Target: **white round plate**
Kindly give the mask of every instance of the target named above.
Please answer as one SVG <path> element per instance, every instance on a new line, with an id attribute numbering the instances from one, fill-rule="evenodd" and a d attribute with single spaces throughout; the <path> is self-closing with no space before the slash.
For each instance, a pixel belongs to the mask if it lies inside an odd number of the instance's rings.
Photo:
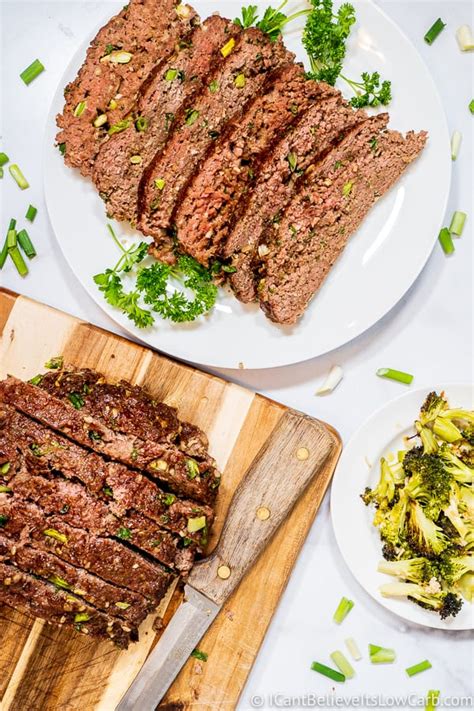
<path id="1" fill-rule="evenodd" d="M 360 496 L 367 486 L 373 487 L 379 479 L 380 458 L 404 448 L 404 437 L 415 433 L 413 423 L 426 396 L 431 390 L 444 391 L 451 405 L 470 409 L 474 409 L 474 387 L 467 385 L 446 385 L 445 387 L 425 388 L 409 392 L 390 402 L 370 417 L 355 434 L 344 449 L 333 479 L 331 497 L 331 514 L 336 539 L 344 560 L 359 583 L 376 601 L 392 612 L 405 619 L 428 627 L 450 630 L 466 630 L 474 628 L 474 605 L 464 601 L 462 609 L 455 618 L 443 620 L 436 613 L 428 611 L 410 601 L 393 598 L 383 598 L 379 591 L 380 585 L 396 581 L 393 577 L 377 572 L 378 563 L 383 559 L 381 551 L 382 547 L 378 530 L 372 524 L 374 510 L 363 503 Z"/>
<path id="2" fill-rule="evenodd" d="M 394 188 L 376 205 L 353 238 L 300 322 L 294 327 L 278 327 L 267 320 L 257 305 L 242 305 L 229 294 L 222 292 L 216 308 L 209 316 L 187 325 L 178 325 L 158 320 L 152 328 L 141 330 L 115 309 L 106 304 L 92 279 L 93 275 L 115 264 L 118 258 L 117 249 L 107 232 L 104 205 L 91 182 L 82 178 L 77 171 L 66 168 L 54 142 L 56 130 L 55 117 L 63 108 L 63 89 L 74 77 L 83 61 L 90 37 L 85 40 L 65 72 L 54 98 L 47 125 L 44 165 L 46 199 L 52 226 L 69 265 L 90 296 L 121 326 L 146 344 L 179 358 L 210 366 L 232 368 L 269 368 L 298 362 L 323 354 L 348 342 L 373 325 L 395 305 L 414 282 L 425 264 L 435 243 L 444 216 L 451 178 L 451 165 L 448 130 L 442 105 L 430 73 L 414 47 L 396 25 L 369 0 L 354 2 L 358 20 L 352 34 L 345 69 L 347 75 L 357 77 L 364 70 L 379 70 L 382 76 L 391 79 L 394 97 L 390 107 L 390 126 L 402 130 L 429 130 L 429 141 L 422 155 Z M 202 18 L 218 10 L 232 18 L 240 13 L 241 0 L 217 4 L 208 0 L 198 0 L 194 3 Z M 301 30 L 293 29 L 286 34 L 286 43 L 302 62 L 306 59 L 301 43 Z M 131 234 L 122 226 L 116 225 L 118 234 Z M 268 4 L 266 0 L 257 3 L 262 10 Z M 110 15 L 116 8 L 107 4 Z"/>

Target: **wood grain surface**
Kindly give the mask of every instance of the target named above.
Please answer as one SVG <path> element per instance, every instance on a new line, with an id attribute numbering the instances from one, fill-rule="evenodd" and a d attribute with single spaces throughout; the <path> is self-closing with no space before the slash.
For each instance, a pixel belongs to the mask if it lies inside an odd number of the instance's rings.
<path id="1" fill-rule="evenodd" d="M 252 463 L 270 462 L 275 469 L 273 501 L 290 492 L 284 485 L 285 478 L 304 466 L 304 461 L 296 457 L 292 439 L 291 455 L 284 463 L 280 461 L 288 431 L 280 420 L 290 417 L 293 429 L 310 421 L 317 436 L 314 442 L 302 441 L 318 471 L 305 493 L 296 503 L 291 515 L 279 525 L 270 545 L 255 563 L 227 602 L 200 644 L 209 657 L 206 663 L 190 658 L 160 706 L 164 709 L 231 709 L 235 707 L 302 545 L 330 481 L 341 447 L 338 435 L 331 427 L 298 413 L 287 414 L 287 408 L 241 387 L 177 362 L 41 304 L 0 289 L 0 379 L 9 373 L 25 380 L 43 370 L 43 364 L 52 356 L 63 354 L 66 363 L 100 370 L 111 380 L 124 378 L 147 388 L 154 397 L 178 407 L 180 416 L 200 426 L 209 435 L 210 449 L 224 475 L 218 498 L 216 522 L 211 537 L 209 551 L 214 548 L 222 529 L 230 499 Z M 125 651 L 116 650 L 109 642 L 98 642 L 64 629 L 58 629 L 0 605 L 0 707 L 2 711 L 112 711 L 133 680 L 159 637 L 153 629 L 154 618 L 163 617 L 164 627 L 180 603 L 182 595 L 180 586 L 173 586 L 157 612 L 145 621 L 140 629 L 140 641 Z M 267 495 L 261 500 L 256 496 L 244 504 L 254 512 L 262 505 L 272 511 L 272 502 Z"/>

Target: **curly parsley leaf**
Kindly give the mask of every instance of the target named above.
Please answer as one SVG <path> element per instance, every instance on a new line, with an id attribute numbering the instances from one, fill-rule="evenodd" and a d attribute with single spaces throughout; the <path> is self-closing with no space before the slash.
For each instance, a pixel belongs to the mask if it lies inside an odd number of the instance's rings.
<path id="1" fill-rule="evenodd" d="M 298 17 L 302 15 L 308 14 L 309 10 L 303 10 L 288 16 L 281 12 L 289 0 L 284 0 L 276 9 L 269 6 L 266 10 L 260 20 L 257 5 L 250 5 L 241 9 L 241 18 L 235 18 L 234 23 L 243 28 L 256 27 L 269 36 L 272 41 L 276 41 L 280 35 L 284 26 Z"/>
<path id="2" fill-rule="evenodd" d="M 164 318 L 177 322 L 191 321 L 210 310 L 214 306 L 217 296 L 217 288 L 213 281 L 213 274 L 191 257 L 183 255 L 178 256 L 177 264 L 173 266 L 157 261 L 149 267 L 139 267 L 136 273 L 135 289 L 126 293 L 120 274 L 130 272 L 146 258 L 149 246 L 145 241 L 125 249 L 117 238 L 111 226 L 108 226 L 109 231 L 122 253 L 115 267 L 94 276 L 94 281 L 110 305 L 119 309 L 140 328 L 150 327 L 154 322 L 153 311 Z M 171 280 L 181 285 L 183 290 L 170 285 Z"/>
<path id="3" fill-rule="evenodd" d="M 357 95 L 350 100 L 350 104 L 356 108 L 360 108 L 368 106 L 375 107 L 381 105 L 388 105 L 392 97 L 391 88 L 391 82 L 386 80 L 380 82 L 380 75 L 377 71 L 370 74 L 364 71 L 361 76 L 361 81 L 357 82 L 345 79 L 352 87 Z"/>

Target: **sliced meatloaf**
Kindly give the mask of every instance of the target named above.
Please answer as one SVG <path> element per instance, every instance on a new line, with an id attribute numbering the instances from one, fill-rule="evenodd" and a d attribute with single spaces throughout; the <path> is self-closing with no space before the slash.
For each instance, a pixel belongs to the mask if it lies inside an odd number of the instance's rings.
<path id="1" fill-rule="evenodd" d="M 198 427 L 179 420 L 176 409 L 154 399 L 141 387 L 122 380 L 115 384 L 107 382 L 102 374 L 89 369 L 64 368 L 58 371 L 51 371 L 34 379 L 37 384 L 51 394 L 73 404 L 80 409 L 91 414 L 100 419 L 112 430 L 159 442 L 172 442 L 185 452 L 209 462 L 210 466 L 215 466 L 210 458 L 207 451 L 209 443 L 206 435 Z"/>
<path id="2" fill-rule="evenodd" d="M 154 522 L 139 514 L 132 512 L 119 518 L 111 512 L 106 502 L 90 496 L 81 485 L 57 477 L 53 480 L 34 475 L 30 470 L 23 470 L 15 475 L 7 484 L 11 492 L 24 500 L 34 502 L 49 516 L 61 516 L 66 523 L 77 528 L 83 528 L 103 537 L 112 536 L 141 551 L 145 551 L 162 564 L 185 573 L 191 569 L 194 559 L 193 547 L 181 548 L 181 539 L 165 531 Z"/>
<path id="3" fill-rule="evenodd" d="M 0 428 L 0 468 L 8 463 L 7 471 L 0 476 L 6 484 L 24 467 L 31 473 L 54 478 L 58 474 L 69 480 L 82 482 L 90 493 L 107 502 L 109 509 L 118 519 L 135 510 L 158 523 L 160 527 L 190 540 L 197 552 L 203 552 L 213 518 L 212 508 L 190 500 L 180 499 L 175 495 L 164 491 L 142 474 L 114 462 L 107 461 L 95 453 L 87 451 L 41 424 L 10 408 L 3 406 L 3 424 Z M 199 525 L 196 531 L 189 531 Z"/>
<path id="4" fill-rule="evenodd" d="M 50 623 L 61 626 L 65 625 L 73 627 L 78 631 L 99 638 L 112 640 L 118 648 L 126 649 L 130 642 L 138 639 L 137 629 L 128 625 L 125 621 L 118 619 L 98 610 L 70 592 L 59 589 L 52 584 L 27 573 L 12 565 L 0 561 L 0 601 L 26 613 L 44 619 Z"/>
<path id="5" fill-rule="evenodd" d="M 192 181 L 181 204 L 177 209 L 175 222 L 177 230 L 177 237 L 180 248 L 206 266 L 212 258 L 221 257 L 221 248 L 232 222 L 236 220 L 246 201 L 246 193 L 254 181 L 264 154 L 270 151 L 272 147 L 298 119 L 298 114 L 304 113 L 309 106 L 319 99 L 337 93 L 332 87 L 306 79 L 303 65 L 292 64 L 282 68 L 277 74 L 268 91 L 254 100 L 247 108 L 243 117 L 226 130 L 223 140 L 218 142 Z"/>
<path id="6" fill-rule="evenodd" d="M 222 48 L 222 52 L 228 55 L 226 61 L 209 78 L 212 91 L 207 89 L 186 107 L 184 118 L 171 135 L 164 149 L 156 155 L 143 177 L 139 189 L 139 229 L 155 238 L 156 254 L 161 259 L 174 261 L 173 241 L 169 231 L 173 224 L 174 212 L 190 179 L 198 168 L 200 163 L 227 123 L 243 113 L 249 100 L 261 92 L 272 71 L 293 60 L 293 55 L 286 50 L 280 39 L 274 42 L 256 28 L 244 30 L 236 40 L 232 37 Z"/>
<path id="7" fill-rule="evenodd" d="M 209 461 L 198 461 L 187 456 L 174 445 L 169 443 L 157 443 L 132 435 L 115 432 L 96 417 L 82 412 L 81 408 L 51 395 L 40 387 L 10 377 L 0 383 L 0 402 L 11 405 L 16 409 L 50 427 L 64 434 L 70 439 L 97 452 L 130 466 L 144 470 L 159 481 L 164 482 L 171 490 L 204 503 L 211 503 L 215 498 L 220 479 L 218 472 Z"/>
<path id="8" fill-rule="evenodd" d="M 312 163 L 319 160 L 338 143 L 347 132 L 367 118 L 366 112 L 354 110 L 342 101 L 342 96 L 338 93 L 319 102 L 303 115 L 295 126 L 274 149 L 261 167 L 254 186 L 244 203 L 243 209 L 229 234 L 225 245 L 224 258 L 232 260 L 232 266 L 237 270 L 228 277 L 236 297 L 245 302 L 255 301 L 257 297 L 253 265 L 262 236 L 269 224 L 278 223 L 283 210 L 291 198 L 300 188 L 306 171 Z"/>
<path id="9" fill-rule="evenodd" d="M 285 324 L 295 323 L 302 315 L 310 300 L 321 285 L 335 261 L 374 203 L 392 186 L 421 151 L 426 141 L 426 133 L 409 133 L 404 137 L 396 131 L 384 131 L 389 116 L 382 114 L 366 122 L 347 137 L 318 165 L 314 165 L 306 178 L 305 184 L 286 209 L 279 224 L 267 233 L 268 254 L 263 257 L 259 270 L 260 278 L 258 289 L 261 307 L 272 321 Z"/>
<path id="10" fill-rule="evenodd" d="M 36 549 L 27 542 L 9 540 L 0 530 L 0 561 L 13 564 L 22 571 L 31 573 L 47 580 L 58 588 L 71 592 L 96 608 L 127 621 L 132 626 L 139 626 L 150 611 L 150 603 L 138 593 L 111 584 L 83 569 L 75 567 L 47 551 Z"/>
<path id="11" fill-rule="evenodd" d="M 59 145 L 64 144 L 66 165 L 79 168 L 83 175 L 90 175 L 101 142 L 106 136 L 122 129 L 126 116 L 133 106 L 141 86 L 155 65 L 172 53 L 177 43 L 186 37 L 197 19 L 194 10 L 186 5 L 178 5 L 177 0 L 133 0 L 126 6 L 101 29 L 92 42 L 87 52 L 86 59 L 75 80 L 65 88 L 66 103 L 62 113 L 56 118 L 60 130 L 56 139 Z"/>
<path id="12" fill-rule="evenodd" d="M 94 532 L 76 528 L 65 523 L 62 516 L 47 516 L 36 504 L 20 500 L 14 495 L 0 494 L 0 524 L 3 534 L 15 541 L 28 541 L 35 549 L 44 550 L 73 565 L 84 569 L 111 583 L 143 595 L 154 608 L 162 599 L 174 577 L 173 573 L 159 564 L 148 559 L 114 539 L 97 536 Z"/>
<path id="13" fill-rule="evenodd" d="M 93 180 L 107 207 L 108 215 L 118 220 L 126 220 L 135 225 L 137 220 L 138 186 L 144 170 L 167 140 L 173 122 L 184 102 L 188 102 L 206 86 L 208 73 L 225 60 L 220 50 L 230 38 L 239 31 L 237 26 L 217 15 L 213 15 L 193 31 L 187 40 L 177 47 L 177 52 L 160 66 L 159 70 L 138 97 L 133 116 L 125 130 L 111 136 L 102 145 L 94 165 Z"/>

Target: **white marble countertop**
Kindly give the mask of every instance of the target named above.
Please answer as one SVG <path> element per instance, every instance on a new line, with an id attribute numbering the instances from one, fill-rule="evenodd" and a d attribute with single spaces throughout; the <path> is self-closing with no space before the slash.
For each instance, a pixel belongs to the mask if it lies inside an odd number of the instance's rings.
<path id="1" fill-rule="evenodd" d="M 376 378 L 375 369 L 390 364 L 416 374 L 415 386 L 473 381 L 472 127 L 474 119 L 466 108 L 473 91 L 473 55 L 461 55 L 454 39 L 455 28 L 469 21 L 473 25 L 472 3 L 424 0 L 379 0 L 379 4 L 403 29 L 428 63 L 443 99 L 450 130 L 459 129 L 465 138 L 455 167 L 446 221 L 456 208 L 472 213 L 463 238 L 456 242 L 456 254 L 448 260 L 437 245 L 423 273 L 402 301 L 378 324 L 356 340 L 330 354 L 299 365 L 266 371 L 221 371 L 222 375 L 335 425 L 345 441 L 372 412 L 402 392 L 403 386 Z M 383 708 L 395 695 L 398 708 L 423 707 L 419 699 L 430 689 L 441 689 L 443 698 L 474 696 L 474 652 L 471 633 L 451 633 L 411 626 L 386 611 L 365 594 L 341 560 L 332 531 L 327 497 L 301 554 L 240 701 L 239 709 L 324 706 L 322 699 L 313 704 L 304 694 L 330 695 L 327 707 L 336 707 L 333 683 L 308 670 L 312 660 L 327 660 L 329 652 L 341 647 L 344 638 L 353 635 L 365 652 L 368 641 L 397 649 L 397 664 L 372 668 L 366 659 L 357 664 L 357 678 L 335 691 L 342 708 Z M 1 147 L 23 167 L 31 185 L 26 198 L 8 178 L 1 184 L 1 233 L 5 232 L 10 215 L 23 214 L 28 201 L 40 208 L 33 230 L 40 253 L 28 279 L 22 281 L 13 270 L 0 271 L 0 284 L 71 313 L 110 330 L 118 330 L 85 293 L 65 263 L 48 222 L 42 191 L 42 147 L 45 124 L 50 102 L 65 67 L 86 34 L 107 15 L 106 2 L 65 0 L 55 2 L 5 0 L 1 1 Z M 336 363 L 344 367 L 345 378 L 330 397 L 318 398 L 313 395 L 324 374 Z M 47 67 L 47 72 L 26 91 L 17 75 L 37 55 Z M 356 607 L 341 628 L 335 626 L 331 617 L 341 595 L 354 599 Z M 423 42 L 424 32 L 439 15 L 449 25 L 431 48 Z M 409 680 L 404 668 L 425 658 L 431 659 L 433 669 Z"/>

